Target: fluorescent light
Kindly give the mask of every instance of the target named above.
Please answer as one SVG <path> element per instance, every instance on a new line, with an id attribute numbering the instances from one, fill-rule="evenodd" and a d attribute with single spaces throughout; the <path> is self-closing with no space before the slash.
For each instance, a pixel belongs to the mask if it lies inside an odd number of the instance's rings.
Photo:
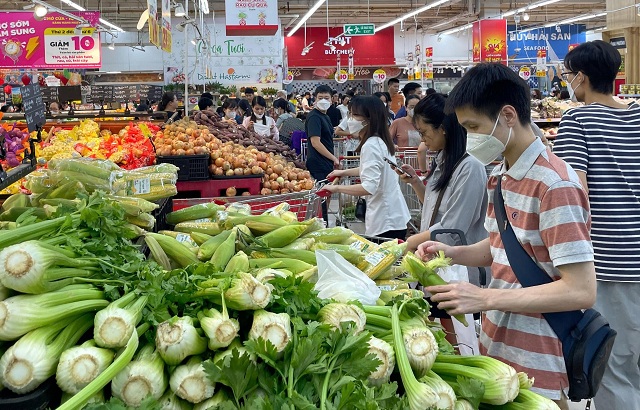
<path id="1" fill-rule="evenodd" d="M 562 25 L 570 24 L 581 21 L 602 17 L 607 15 L 606 11 L 605 12 L 597 13 L 584 15 L 556 22 L 551 22 L 541 26 L 528 27 L 528 28 L 518 31 L 520 32 L 526 32 L 538 29 L 554 27 Z"/>
<path id="2" fill-rule="evenodd" d="M 122 72 L 120 71 L 107 71 L 106 74 L 119 74 Z"/>
<path id="3" fill-rule="evenodd" d="M 525 21 L 529 21 L 530 17 L 530 16 L 526 11 L 523 15 L 524 22 Z"/>
<path id="4" fill-rule="evenodd" d="M 177 3 L 179 4 L 176 4 L 174 15 L 177 17 L 182 17 L 186 15 L 184 7 L 181 3 Z"/>
<path id="5" fill-rule="evenodd" d="M 62 0 L 60 1 L 79 11 L 86 11 L 86 9 L 77 4 L 70 0 Z"/>
<path id="6" fill-rule="evenodd" d="M 99 18 L 99 22 L 115 30 L 120 32 L 124 32 L 125 31 L 121 28 L 117 26 L 102 18 Z"/>
<path id="7" fill-rule="evenodd" d="M 375 32 L 385 29 L 394 25 L 423 12 L 446 3 L 451 0 L 438 0 L 434 2 L 426 5 L 404 15 L 389 22 L 375 28 Z"/>
<path id="8" fill-rule="evenodd" d="M 546 0 L 539 2 L 530 4 L 530 5 L 513 10 L 511 10 L 501 14 L 501 17 L 505 18 L 518 14 L 524 13 L 528 15 L 526 12 L 534 9 L 542 7 L 562 1 L 563 0 Z M 529 20 L 525 17 L 525 21 Z"/>
<path id="9" fill-rule="evenodd" d="M 326 0 L 318 0 L 311 9 L 308 10 L 308 11 L 302 18 L 287 35 L 287 37 L 291 37 L 318 9 L 325 1 Z"/>
<path id="10" fill-rule="evenodd" d="M 443 35 L 448 35 L 456 33 L 462 31 L 466 30 L 473 27 L 473 25 L 474 24 L 470 23 L 463 26 L 448 30 L 438 34 Z"/>
<path id="11" fill-rule="evenodd" d="M 62 2 L 78 11 L 85 11 L 87 10 L 83 7 L 70 0 L 61 0 L 61 2 Z M 99 18 L 100 23 L 101 23 L 115 30 L 120 32 L 124 32 L 125 31 L 121 28 L 117 26 L 102 18 Z"/>

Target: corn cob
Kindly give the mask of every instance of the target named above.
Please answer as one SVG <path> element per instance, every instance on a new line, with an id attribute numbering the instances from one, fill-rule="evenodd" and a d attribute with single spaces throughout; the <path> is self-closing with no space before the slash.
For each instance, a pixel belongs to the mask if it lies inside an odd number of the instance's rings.
<path id="1" fill-rule="evenodd" d="M 127 196 L 107 195 L 106 198 L 116 201 L 122 204 L 126 204 L 134 206 L 138 208 L 143 212 L 149 213 L 159 208 L 159 205 L 153 202 L 140 198 Z"/>
<path id="2" fill-rule="evenodd" d="M 79 172 L 65 171 L 59 173 L 58 178 L 59 183 L 65 183 L 77 181 L 84 184 L 82 185 L 90 191 L 99 190 L 111 191 L 111 185 L 108 179 L 99 178 L 90 174 L 81 173 Z"/>
<path id="3" fill-rule="evenodd" d="M 273 230 L 273 231 L 258 238 L 264 245 L 270 248 L 280 248 L 289 244 L 298 238 L 307 228 L 305 224 L 292 224 Z"/>
<path id="4" fill-rule="evenodd" d="M 246 272 L 250 269 L 249 263 L 249 259 L 247 255 L 243 251 L 239 251 L 231 258 L 224 269 L 224 273 L 228 273 L 230 274 L 238 272 Z"/>
<path id="5" fill-rule="evenodd" d="M 263 252 L 255 251 L 251 253 L 251 257 L 255 259 L 270 258 L 291 258 L 303 261 L 312 265 L 316 265 L 317 263 L 316 257 L 314 252 L 306 250 L 280 249 L 275 248 Z"/>
<path id="6" fill-rule="evenodd" d="M 198 248 L 198 244 L 194 241 L 190 234 L 182 233 L 173 231 L 163 230 L 158 232 L 158 233 L 172 237 L 182 243 L 186 246 L 190 248 Z"/>
<path id="7" fill-rule="evenodd" d="M 279 217 L 285 221 L 285 222 L 290 223 L 298 222 L 298 216 L 294 213 L 290 211 L 285 211 L 287 212 L 283 212 Z"/>
<path id="8" fill-rule="evenodd" d="M 216 270 L 217 271 L 224 271 L 227 265 L 235 253 L 235 243 L 237 232 L 234 228 L 231 232 L 227 239 L 224 240 L 217 248 L 210 261 Z"/>
<path id="9" fill-rule="evenodd" d="M 298 274 L 314 267 L 314 266 L 305 262 L 299 260 L 288 258 L 264 258 L 260 259 L 250 259 L 249 263 L 251 268 L 263 268 L 268 267 L 277 269 L 282 268 L 290 271 L 294 274 Z"/>
<path id="10" fill-rule="evenodd" d="M 171 197 L 177 195 L 177 190 L 176 186 L 172 184 L 173 185 L 163 185 L 165 186 L 152 185 L 149 193 L 141 194 L 135 194 L 135 198 L 141 198 L 150 201 L 154 201 L 165 198 Z"/>
<path id="11" fill-rule="evenodd" d="M 149 230 L 153 229 L 155 225 L 155 218 L 151 215 L 147 213 L 141 213 L 136 216 L 126 215 L 127 221 L 142 228 Z"/>
<path id="12" fill-rule="evenodd" d="M 403 268 L 400 266 L 393 265 L 388 269 L 384 271 L 378 276 L 377 280 L 389 280 L 397 278 L 401 276 L 405 273 Z"/>
<path id="13" fill-rule="evenodd" d="M 389 291 L 405 289 L 410 289 L 409 285 L 407 282 L 399 280 L 381 280 L 379 279 L 375 281 L 376 285 L 382 290 L 387 290 Z"/>
<path id="14" fill-rule="evenodd" d="M 370 252 L 378 248 L 378 245 L 368 240 L 357 234 L 354 234 L 344 243 L 355 249 L 359 250 L 363 252 Z"/>
<path id="15" fill-rule="evenodd" d="M 320 242 L 315 244 L 311 250 L 332 250 L 336 252 L 345 259 L 352 264 L 357 265 L 363 261 L 365 255 L 360 251 L 348 245 L 336 244 L 328 244 Z"/>
<path id="16" fill-rule="evenodd" d="M 198 232 L 192 232 L 189 234 L 193 241 L 199 246 L 203 244 L 208 240 L 212 238 L 212 236 L 210 235 Z"/>
<path id="17" fill-rule="evenodd" d="M 303 222 L 301 222 L 307 224 L 307 228 L 303 234 L 303 236 L 308 234 L 325 228 L 325 224 L 323 219 L 319 218 L 313 218 Z"/>
<path id="18" fill-rule="evenodd" d="M 336 227 L 332 228 L 326 228 L 315 231 L 305 235 L 304 238 L 313 238 L 317 242 L 331 243 L 335 244 L 339 244 L 343 243 L 349 239 L 353 233 L 352 231 L 346 228 L 342 227 Z"/>
<path id="19" fill-rule="evenodd" d="M 44 220 L 49 219 L 49 214 L 46 210 L 42 208 L 24 207 L 14 207 L 0 214 L 0 221 L 10 221 L 15 222 L 24 212 L 30 211 L 32 215 L 39 219 Z"/>
<path id="20" fill-rule="evenodd" d="M 155 238 L 149 235 L 145 235 L 144 240 L 150 251 L 152 257 L 163 269 L 167 270 L 171 270 L 171 263 L 168 256 Z"/>
<path id="21" fill-rule="evenodd" d="M 424 297 L 423 292 L 415 289 L 403 289 L 389 290 L 381 289 L 381 293 L 379 299 L 383 301 L 385 304 L 388 303 L 396 297 L 401 296 L 408 299 L 416 298 L 420 298 Z"/>
<path id="22" fill-rule="evenodd" d="M 215 222 L 201 222 L 190 221 L 186 222 L 181 222 L 175 225 L 174 230 L 187 233 L 196 232 L 204 233 L 210 235 L 216 235 L 222 232 L 224 230 Z"/>
<path id="23" fill-rule="evenodd" d="M 86 192 L 83 185 L 78 181 L 72 181 L 61 185 L 55 188 L 48 196 L 48 198 L 73 199 L 77 198 L 79 193 Z"/>
<path id="24" fill-rule="evenodd" d="M 172 164 L 166 163 L 156 164 L 156 165 L 139 168 L 134 171 L 137 173 L 151 174 L 156 173 L 176 173 L 180 170 L 178 167 Z"/>
<path id="25" fill-rule="evenodd" d="M 50 169 L 57 171 L 63 174 L 69 172 L 82 174 L 105 180 L 109 180 L 112 171 L 116 171 L 120 169 L 117 165 L 115 169 L 108 166 L 103 166 L 107 163 L 106 161 L 102 162 L 87 160 L 68 159 L 57 161 L 55 160 L 49 161 L 48 165 Z"/>
<path id="26" fill-rule="evenodd" d="M 231 232 L 229 229 L 228 231 L 224 231 L 212 237 L 202 244 L 200 246 L 198 253 L 198 260 L 205 261 L 211 259 L 215 252 L 222 242 L 223 242 L 230 236 Z"/>
<path id="27" fill-rule="evenodd" d="M 230 213 L 231 214 L 235 214 L 248 216 L 251 215 L 251 206 L 248 204 L 234 203 L 227 205 L 226 211 Z"/>
<path id="28" fill-rule="evenodd" d="M 394 245 L 388 248 L 383 249 L 379 249 L 366 255 L 365 259 L 369 264 L 363 271 L 369 278 L 375 280 L 381 274 L 390 267 L 406 252 L 407 244 L 404 243 L 399 245 Z"/>
<path id="29" fill-rule="evenodd" d="M 258 215 L 256 216 L 230 216 L 227 220 L 225 226 L 229 228 L 237 225 L 244 224 L 249 228 L 254 235 L 264 235 L 276 229 L 287 225 L 287 223 L 281 219 L 270 215 Z"/>
<path id="30" fill-rule="evenodd" d="M 191 264 L 199 262 L 193 252 L 184 245 L 173 238 L 168 236 L 154 233 L 148 233 L 145 235 L 155 238 L 167 255 L 181 267 L 185 267 Z"/>
<path id="31" fill-rule="evenodd" d="M 299 238 L 292 242 L 292 243 L 281 248 L 284 249 L 289 249 L 296 250 L 294 249 L 305 250 L 311 250 L 315 244 L 315 240 L 311 238 Z"/>
<path id="32" fill-rule="evenodd" d="M 30 206 L 30 200 L 28 195 L 21 193 L 17 193 L 12 195 L 3 202 L 2 206 L 2 210 L 5 211 L 9 210 L 14 207 L 20 207 L 22 208 Z"/>
<path id="33" fill-rule="evenodd" d="M 289 210 L 290 209 L 290 205 L 286 202 L 282 202 L 277 205 L 270 208 L 263 212 L 262 215 L 269 215 L 278 217 L 283 213 Z"/>

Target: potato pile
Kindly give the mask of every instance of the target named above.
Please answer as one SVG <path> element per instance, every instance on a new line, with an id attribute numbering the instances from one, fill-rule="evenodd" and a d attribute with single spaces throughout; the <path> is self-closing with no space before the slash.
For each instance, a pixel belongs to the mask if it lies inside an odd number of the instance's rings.
<path id="1" fill-rule="evenodd" d="M 269 138 L 262 137 L 238 124 L 232 121 L 231 122 L 222 120 L 215 112 L 208 110 L 195 112 L 192 116 L 193 120 L 199 125 L 208 127 L 211 133 L 223 142 L 232 142 L 247 147 L 252 146 L 263 152 L 267 153 L 280 154 L 288 160 L 294 162 L 297 167 L 301 168 L 305 168 L 304 163 L 301 162 L 295 151 L 285 144 L 279 141 L 275 141 Z"/>
<path id="2" fill-rule="evenodd" d="M 216 137 L 212 135 L 206 126 L 201 126 L 192 121 L 182 120 L 165 126 L 164 130 L 159 130 L 154 137 L 154 143 L 157 156 L 173 156 L 210 154 L 209 144 L 213 141 L 219 141 Z"/>

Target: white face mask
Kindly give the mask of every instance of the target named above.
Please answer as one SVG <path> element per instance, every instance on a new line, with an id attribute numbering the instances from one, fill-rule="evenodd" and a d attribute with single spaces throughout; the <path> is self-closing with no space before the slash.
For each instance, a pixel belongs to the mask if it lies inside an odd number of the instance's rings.
<path id="1" fill-rule="evenodd" d="M 570 97 L 573 102 L 578 102 L 577 98 L 575 94 L 575 90 L 583 83 L 578 84 L 575 89 L 572 87 L 572 83 L 577 77 L 577 73 L 572 80 L 570 81 L 572 82 L 567 83 L 567 89 L 569 93 Z"/>
<path id="2" fill-rule="evenodd" d="M 331 103 L 329 100 L 325 99 L 321 99 L 317 101 L 315 105 L 319 110 L 324 111 L 329 110 L 327 109 L 331 107 Z"/>
<path id="3" fill-rule="evenodd" d="M 347 122 L 348 130 L 352 135 L 358 135 L 365 125 L 364 122 L 366 121 L 361 121 L 351 118 L 349 118 Z"/>
<path id="4" fill-rule="evenodd" d="M 484 166 L 488 165 L 504 152 L 510 140 L 512 133 L 512 128 L 509 128 L 509 134 L 506 144 L 503 143 L 493 135 L 499 122 L 499 115 L 494 125 L 490 135 L 477 133 L 467 133 L 467 144 L 466 151 L 480 161 Z"/>
<path id="5" fill-rule="evenodd" d="M 414 116 L 414 110 L 412 107 L 411 109 L 407 109 L 407 116 L 412 117 Z"/>
<path id="6" fill-rule="evenodd" d="M 233 118 L 235 119 L 237 115 L 238 114 L 234 111 L 230 111 L 227 115 L 228 118 Z"/>
<path id="7" fill-rule="evenodd" d="M 264 114 L 260 114 L 254 113 L 256 118 L 258 119 L 262 119 L 264 116 Z"/>

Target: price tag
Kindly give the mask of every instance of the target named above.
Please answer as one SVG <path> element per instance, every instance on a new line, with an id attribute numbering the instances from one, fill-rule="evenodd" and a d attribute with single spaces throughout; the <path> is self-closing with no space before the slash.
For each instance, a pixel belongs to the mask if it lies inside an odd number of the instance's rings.
<path id="1" fill-rule="evenodd" d="M 378 265 L 389 253 L 389 251 L 385 249 L 381 249 L 366 255 L 364 259 L 370 264 L 374 266 Z"/>
<path id="2" fill-rule="evenodd" d="M 141 178 L 143 179 L 139 179 L 133 180 L 133 190 L 134 195 L 137 195 L 150 193 L 151 190 L 150 185 L 150 179 L 148 178 Z"/>
<path id="3" fill-rule="evenodd" d="M 389 285 L 379 285 L 378 288 L 382 291 L 392 291 L 396 288 Z"/>
<path id="4" fill-rule="evenodd" d="M 379 84 L 383 83 L 386 80 L 387 76 L 385 71 L 381 69 L 377 69 L 379 70 L 375 70 L 373 74 L 373 81 Z"/>
<path id="5" fill-rule="evenodd" d="M 193 222 L 200 223 L 208 223 L 215 222 L 215 220 L 211 218 L 201 218 L 197 219 Z"/>
<path id="6" fill-rule="evenodd" d="M 369 244 L 366 243 L 358 240 L 356 240 L 356 241 L 350 244 L 350 248 L 356 250 L 363 252 L 367 250 L 369 248 Z"/>
<path id="7" fill-rule="evenodd" d="M 346 70 L 340 70 L 340 72 L 335 74 L 334 78 L 336 79 L 334 80 L 340 84 L 346 83 L 345 82 L 349 79 L 349 75 Z"/>
<path id="8" fill-rule="evenodd" d="M 283 84 L 287 85 L 288 84 L 292 83 L 294 79 L 294 76 L 292 71 L 287 71 L 287 72 L 284 79 L 283 80 Z"/>
<path id="9" fill-rule="evenodd" d="M 82 35 L 75 34 L 75 29 L 71 28 L 49 28 L 44 31 L 45 55 L 45 63 L 51 65 L 65 67 L 73 67 L 97 65 L 100 66 L 100 43 L 99 38 L 93 38 L 94 28 L 90 28 L 82 29 Z"/>
<path id="10" fill-rule="evenodd" d="M 178 242 L 183 243 L 196 247 L 198 246 L 196 242 L 191 238 L 189 234 L 183 233 L 179 233 L 175 238 Z"/>

